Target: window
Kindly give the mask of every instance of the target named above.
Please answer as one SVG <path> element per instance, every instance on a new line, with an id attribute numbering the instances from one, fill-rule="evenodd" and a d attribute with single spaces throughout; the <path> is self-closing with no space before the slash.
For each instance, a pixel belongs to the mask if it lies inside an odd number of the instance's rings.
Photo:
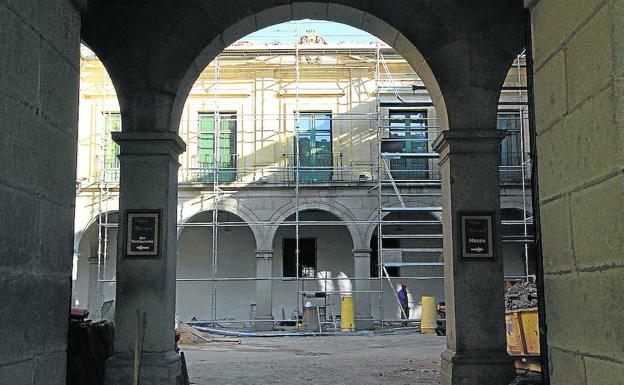
<path id="1" fill-rule="evenodd" d="M 230 182 L 235 181 L 236 177 L 237 138 L 237 117 L 235 112 L 217 113 L 212 112 L 208 113 L 199 113 L 198 119 L 199 123 L 198 132 L 197 164 L 199 168 L 204 169 L 206 172 L 201 175 L 201 181 L 206 182 L 213 182 L 214 176 L 213 171 L 216 166 L 218 168 L 217 177 L 219 182 Z M 219 128 L 219 138 L 218 143 L 215 143 L 215 121 L 220 121 Z M 217 152 L 217 144 L 219 152 L 219 159 L 215 163 L 215 156 Z"/>
<path id="2" fill-rule="evenodd" d="M 316 238 L 299 238 L 299 277 L 303 277 L 303 270 L 310 267 L 315 273 L 317 269 L 316 252 Z M 283 239 L 283 277 L 296 277 L 296 239 Z"/>
<path id="3" fill-rule="evenodd" d="M 393 140 L 389 144 L 395 149 L 391 152 L 408 153 L 428 153 L 427 128 L 427 111 L 395 110 L 390 112 L 390 134 L 389 138 Z M 393 179 L 400 180 L 428 179 L 429 160 L 415 157 L 398 157 L 395 159 L 390 159 L 389 163 Z"/>
<path id="4" fill-rule="evenodd" d="M 112 132 L 116 132 L 121 131 L 121 117 L 120 113 L 113 113 L 107 112 L 103 114 L 104 116 L 104 137 L 103 160 L 103 170 L 101 170 L 104 181 L 111 182 L 118 180 L 120 163 L 119 162 L 118 156 L 120 152 L 119 146 L 112 138 Z"/>
<path id="5" fill-rule="evenodd" d="M 522 175 L 521 170 L 522 163 L 521 130 L 522 119 L 520 111 L 499 111 L 498 116 L 498 129 L 504 131 L 506 136 L 501 142 L 501 181 L 520 181 Z"/>
<path id="6" fill-rule="evenodd" d="M 298 129 L 298 143 L 299 165 L 302 169 L 299 170 L 299 177 L 301 181 L 330 181 L 332 178 L 332 170 L 333 165 L 332 152 L 332 114 L 327 112 L 301 112 L 297 121 Z"/>

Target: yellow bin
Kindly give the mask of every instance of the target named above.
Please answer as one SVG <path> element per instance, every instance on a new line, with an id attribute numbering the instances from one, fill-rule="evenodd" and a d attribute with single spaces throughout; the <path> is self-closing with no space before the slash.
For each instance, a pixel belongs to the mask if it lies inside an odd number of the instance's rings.
<path id="1" fill-rule="evenodd" d="M 435 328 L 437 327 L 436 306 L 436 301 L 435 297 L 427 296 L 423 296 L 421 300 L 422 313 L 421 318 L 421 333 L 428 334 L 435 333 Z"/>
<path id="2" fill-rule="evenodd" d="M 355 329 L 354 317 L 353 298 L 352 296 L 342 296 L 341 301 L 341 310 L 340 327 L 341 331 L 354 331 Z"/>

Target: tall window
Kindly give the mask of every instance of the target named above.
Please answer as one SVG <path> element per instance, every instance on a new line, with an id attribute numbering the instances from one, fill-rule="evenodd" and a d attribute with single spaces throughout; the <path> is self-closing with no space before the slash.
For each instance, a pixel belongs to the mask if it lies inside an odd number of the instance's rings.
<path id="1" fill-rule="evenodd" d="M 236 165 L 237 149 L 236 132 L 237 120 L 235 112 L 216 113 L 213 112 L 209 113 L 199 113 L 198 146 L 197 151 L 198 167 L 205 171 L 200 177 L 203 182 L 212 182 L 214 178 L 213 170 L 218 167 L 217 177 L 219 182 L 233 182 L 236 178 Z M 215 143 L 215 128 L 217 120 L 220 122 L 218 143 Z M 215 159 L 218 145 L 219 159 Z"/>
<path id="2" fill-rule="evenodd" d="M 112 140 L 112 132 L 116 132 L 121 131 L 121 117 L 120 113 L 114 113 L 106 112 L 104 115 L 104 137 L 103 160 L 103 170 L 101 170 L 104 181 L 111 182 L 118 180 L 119 170 L 120 166 L 118 156 L 120 151 L 117 143 Z"/>
<path id="3" fill-rule="evenodd" d="M 301 181 L 330 181 L 332 177 L 332 169 L 333 165 L 332 152 L 332 114 L 328 112 L 301 112 L 297 121 L 298 129 L 298 143 L 299 164 L 301 168 L 299 172 L 299 177 Z"/>
<path id="4" fill-rule="evenodd" d="M 427 111 L 395 110 L 390 112 L 390 140 L 389 145 L 395 149 L 392 152 L 413 154 L 418 153 L 428 153 L 427 128 Z M 411 156 L 402 157 L 398 156 L 394 159 L 390 159 L 390 167 L 393 178 L 397 180 L 428 179 L 428 159 Z"/>
<path id="5" fill-rule="evenodd" d="M 519 181 L 522 175 L 521 172 L 522 161 L 521 130 L 522 119 L 520 111 L 499 111 L 498 116 L 498 129 L 504 131 L 506 135 L 501 142 L 501 181 Z"/>

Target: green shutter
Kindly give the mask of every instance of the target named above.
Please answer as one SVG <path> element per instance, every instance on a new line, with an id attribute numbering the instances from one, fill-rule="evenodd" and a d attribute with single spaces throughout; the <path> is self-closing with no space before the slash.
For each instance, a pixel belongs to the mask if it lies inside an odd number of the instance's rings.
<path id="1" fill-rule="evenodd" d="M 121 117 L 119 113 L 105 113 L 104 118 L 104 169 L 115 169 L 119 168 L 119 161 L 117 157 L 119 154 L 119 145 L 112 140 L 112 132 L 116 132 L 121 131 Z"/>
<path id="2" fill-rule="evenodd" d="M 230 182 L 235 180 L 236 174 L 235 170 L 236 166 L 234 155 L 236 154 L 236 115 L 230 113 L 221 115 L 219 135 L 218 142 L 220 154 L 217 166 L 221 169 L 218 173 L 218 180 L 224 182 Z M 213 169 L 215 166 L 215 115 L 212 113 L 200 113 L 199 118 L 198 149 L 198 167 L 206 169 L 200 178 L 202 182 L 213 182 Z"/>

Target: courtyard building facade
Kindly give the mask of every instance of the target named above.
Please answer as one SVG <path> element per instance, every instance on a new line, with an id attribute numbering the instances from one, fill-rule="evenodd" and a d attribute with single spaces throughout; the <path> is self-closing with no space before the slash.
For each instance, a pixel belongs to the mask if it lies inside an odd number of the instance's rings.
<path id="1" fill-rule="evenodd" d="M 395 294 L 402 282 L 409 286 L 411 318 L 420 319 L 421 296 L 433 296 L 440 302 L 444 301 L 441 212 L 442 208 L 439 157 L 431 145 L 440 132 L 436 110 L 424 83 L 408 62 L 391 47 L 363 31 L 359 41 L 332 41 L 333 37 L 316 33 L 313 20 L 279 25 L 264 34 L 274 37 L 281 29 L 280 41 L 264 42 L 258 33 L 234 43 L 205 68 L 194 85 L 183 111 L 179 132 L 188 149 L 179 159 L 176 317 L 181 321 L 221 321 L 262 329 L 297 318 L 306 302 L 320 302 L 331 305 L 331 312 L 339 316 L 341 296 L 354 295 L 357 328 L 364 329 L 401 318 Z M 119 167 L 119 149 L 111 134 L 121 130 L 121 117 L 114 89 L 97 57 L 85 47 L 81 70 L 81 92 L 76 217 L 74 306 L 88 308 L 94 319 L 114 317 Z M 500 178 L 503 215 L 505 274 L 507 280 L 533 280 L 530 166 L 525 56 L 520 54 L 511 67 L 500 97 L 498 127 L 502 131 Z"/>

